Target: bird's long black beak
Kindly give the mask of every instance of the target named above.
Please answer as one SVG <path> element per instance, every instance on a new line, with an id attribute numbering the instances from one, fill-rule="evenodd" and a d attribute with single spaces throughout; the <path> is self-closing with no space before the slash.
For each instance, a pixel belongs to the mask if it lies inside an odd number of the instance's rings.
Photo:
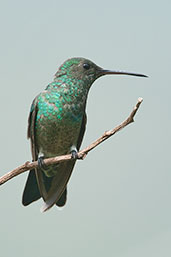
<path id="1" fill-rule="evenodd" d="M 101 76 L 102 75 L 111 75 L 109 74 L 113 75 L 111 74 L 116 75 L 128 75 L 133 76 L 144 77 L 148 77 L 148 76 L 143 74 L 130 72 L 124 71 L 122 71 L 118 70 L 120 71 L 115 71 L 102 69 L 100 71 Z"/>

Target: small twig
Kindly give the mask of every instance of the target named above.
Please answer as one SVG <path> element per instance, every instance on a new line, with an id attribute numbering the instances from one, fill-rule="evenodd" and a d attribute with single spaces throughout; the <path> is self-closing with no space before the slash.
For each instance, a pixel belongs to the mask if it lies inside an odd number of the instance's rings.
<path id="1" fill-rule="evenodd" d="M 139 98 L 137 103 L 133 110 L 127 119 L 124 121 L 119 125 L 112 130 L 106 132 L 99 138 L 94 142 L 91 144 L 86 148 L 78 152 L 78 158 L 80 159 L 84 159 L 88 153 L 89 152 L 100 144 L 107 139 L 131 123 L 134 122 L 134 117 L 139 107 L 143 100 L 142 98 Z M 26 163 L 9 172 L 0 178 L 0 185 L 4 184 L 6 182 L 16 176 L 28 170 L 30 170 L 38 167 L 38 162 L 36 161 L 30 163 L 28 160 Z M 71 154 L 66 155 L 50 158 L 46 159 L 44 159 L 45 165 L 49 166 L 49 165 L 58 163 L 66 161 L 71 160 Z"/>

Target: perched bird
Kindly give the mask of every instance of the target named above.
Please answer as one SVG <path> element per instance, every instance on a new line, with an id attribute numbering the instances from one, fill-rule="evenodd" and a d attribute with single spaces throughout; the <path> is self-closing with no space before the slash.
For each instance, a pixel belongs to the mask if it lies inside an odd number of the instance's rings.
<path id="1" fill-rule="evenodd" d="M 27 180 L 23 194 L 22 203 L 26 206 L 42 197 L 44 201 L 42 211 L 46 211 L 55 204 L 60 207 L 65 205 L 67 196 L 67 184 L 70 177 L 77 158 L 77 152 L 80 148 L 84 134 L 86 125 L 86 112 L 85 112 L 88 93 L 91 86 L 95 80 L 104 75 L 113 74 L 138 76 L 141 77 L 147 77 L 146 75 L 122 71 L 112 71 L 103 69 L 87 59 L 83 58 L 71 58 L 64 62 L 56 73 L 53 82 L 50 83 L 43 92 L 42 92 L 33 100 L 28 121 L 28 138 L 30 138 L 31 142 L 32 157 L 34 161 L 38 160 L 39 168 L 30 171 Z M 68 154 L 71 153 L 73 158 L 69 161 L 49 166 L 45 166 L 43 160 L 45 158 Z"/>

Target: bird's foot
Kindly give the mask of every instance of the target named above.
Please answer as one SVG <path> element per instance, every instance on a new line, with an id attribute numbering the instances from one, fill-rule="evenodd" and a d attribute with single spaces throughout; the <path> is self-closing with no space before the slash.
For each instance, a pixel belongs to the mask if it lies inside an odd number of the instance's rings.
<path id="1" fill-rule="evenodd" d="M 78 152 L 78 151 L 75 145 L 72 145 L 70 149 L 71 157 L 71 158 L 77 160 L 75 159 L 79 159 Z"/>
<path id="2" fill-rule="evenodd" d="M 77 160 L 75 159 L 79 159 L 78 155 L 78 151 L 74 149 L 75 150 L 71 150 L 71 158 Z"/>
<path id="3" fill-rule="evenodd" d="M 38 167 L 43 170 L 46 170 L 47 168 L 47 167 L 44 161 L 44 156 L 40 156 L 39 158 L 38 156 Z"/>

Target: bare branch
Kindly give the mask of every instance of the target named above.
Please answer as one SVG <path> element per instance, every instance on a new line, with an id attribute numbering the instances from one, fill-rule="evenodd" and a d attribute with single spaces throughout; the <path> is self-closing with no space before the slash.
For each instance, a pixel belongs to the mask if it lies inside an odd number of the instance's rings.
<path id="1" fill-rule="evenodd" d="M 91 144 L 86 148 L 78 152 L 78 158 L 80 159 L 84 159 L 88 153 L 89 152 L 100 144 L 104 141 L 106 140 L 117 132 L 119 131 L 131 123 L 134 122 L 134 117 L 139 107 L 143 100 L 142 98 L 138 98 L 138 101 L 133 110 L 130 114 L 128 118 L 119 125 L 113 129 L 104 133 L 103 135 Z M 31 162 L 27 161 L 26 163 L 9 172 L 0 178 L 0 185 L 4 184 L 6 182 L 16 176 L 28 170 L 30 170 L 38 167 L 38 163 L 37 161 Z M 71 160 L 71 154 L 66 155 L 50 158 L 46 159 L 44 159 L 45 165 L 49 166 L 49 165 L 58 163 L 66 161 Z"/>

